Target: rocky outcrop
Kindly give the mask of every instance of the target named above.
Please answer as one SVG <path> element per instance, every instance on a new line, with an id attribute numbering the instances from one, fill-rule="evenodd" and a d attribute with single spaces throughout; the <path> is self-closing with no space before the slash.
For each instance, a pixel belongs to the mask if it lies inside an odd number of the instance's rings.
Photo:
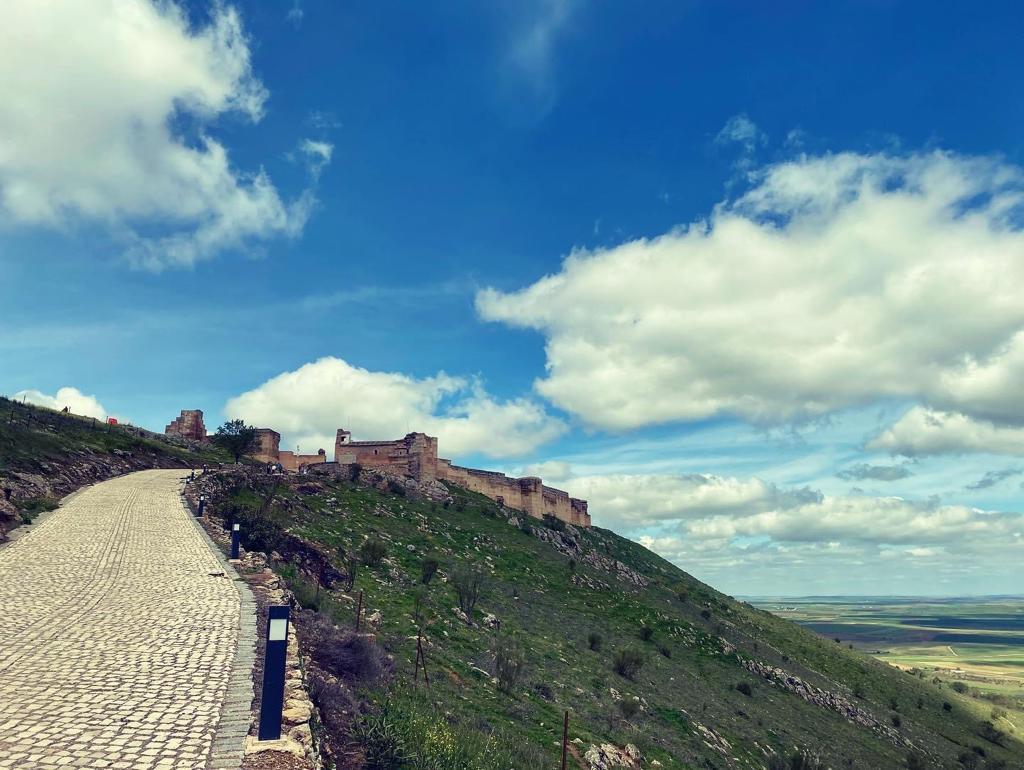
<path id="1" fill-rule="evenodd" d="M 880 735 L 898 747 L 913 747 L 913 743 L 892 727 L 881 722 L 860 706 L 844 697 L 817 687 L 781 669 L 760 661 L 744 659 L 739 659 L 743 667 L 781 689 L 794 693 L 808 702 L 820 707 L 836 712 L 851 722 L 867 728 Z"/>
<path id="2" fill-rule="evenodd" d="M 593 745 L 584 753 L 584 758 L 588 765 L 589 770 L 613 770 L 617 768 L 640 768 L 641 755 L 638 749 L 630 743 L 622 748 L 608 743 Z"/>
<path id="3" fill-rule="evenodd" d="M 132 452 L 115 449 L 108 453 L 73 452 L 58 460 L 38 460 L 31 471 L 11 469 L 0 472 L 0 543 L 6 538 L 6 533 L 22 523 L 21 512 L 29 502 L 44 499 L 58 500 L 85 486 L 133 471 L 154 468 L 186 467 L 183 461 L 152 451 Z"/>
<path id="4" fill-rule="evenodd" d="M 592 549 L 583 549 L 579 530 L 571 525 L 566 525 L 564 530 L 556 530 L 543 525 L 535 525 L 532 530 L 534 535 L 539 539 L 550 544 L 562 554 L 582 564 L 607 572 L 622 581 L 640 587 L 646 587 L 650 581 L 645 577 L 622 562 Z"/>

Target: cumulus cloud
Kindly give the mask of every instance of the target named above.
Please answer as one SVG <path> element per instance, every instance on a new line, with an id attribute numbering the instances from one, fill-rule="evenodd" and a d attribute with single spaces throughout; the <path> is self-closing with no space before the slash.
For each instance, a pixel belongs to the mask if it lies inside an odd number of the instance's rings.
<path id="1" fill-rule="evenodd" d="M 337 427 L 350 429 L 355 439 L 395 439 L 413 430 L 439 437 L 439 452 L 447 457 L 477 452 L 493 457 L 518 457 L 564 433 L 565 424 L 549 415 L 542 406 L 528 399 L 496 400 L 487 393 L 479 382 L 442 373 L 421 379 L 398 373 L 371 371 L 351 365 L 339 358 L 327 357 L 274 377 L 256 388 L 229 400 L 224 410 L 227 415 L 261 427 L 271 427 L 284 434 L 283 447 L 297 444 L 310 453 L 321 447 L 331 452 Z"/>
<path id="2" fill-rule="evenodd" d="M 862 480 L 893 481 L 905 478 L 913 474 L 906 465 L 885 466 L 881 465 L 871 465 L 864 463 L 857 463 L 836 473 L 837 477 L 844 480 Z"/>
<path id="3" fill-rule="evenodd" d="M 566 484 L 570 493 L 587 499 L 596 524 L 630 529 L 651 528 L 677 530 L 687 541 L 710 541 L 724 546 L 743 538 L 765 538 L 778 543 L 807 543 L 934 544 L 970 539 L 1016 537 L 1024 523 L 1024 514 L 987 511 L 961 505 L 942 505 L 936 498 L 917 502 L 899 497 L 830 496 L 809 488 L 786 489 L 757 478 L 722 477 L 708 474 L 661 475 L 656 473 L 574 477 Z"/>
<path id="4" fill-rule="evenodd" d="M 295 236 L 301 231 L 314 203 L 309 191 L 290 202 L 284 201 L 263 169 L 244 172 L 232 167 L 225 147 L 208 133 L 213 120 L 232 114 L 254 123 L 261 119 L 268 92 L 252 72 L 250 49 L 237 10 L 221 3 L 214 4 L 205 25 L 193 25 L 182 7 L 170 0 L 83 0 L 60 4 L 27 0 L 11 0 L 0 13 L 0 218 L 10 224 L 65 228 L 79 224 L 99 225 L 125 244 L 128 257 L 152 268 L 186 265 L 275 236 Z"/>
<path id="5" fill-rule="evenodd" d="M 868 441 L 867 449 L 882 450 L 910 457 L 916 456 L 981 452 L 1015 455 L 1024 455 L 1024 427 L 998 425 L 986 420 L 977 420 L 961 413 L 914 407 L 893 424 Z"/>
<path id="6" fill-rule="evenodd" d="M 535 383 L 539 393 L 593 426 L 616 430 L 730 414 L 763 424 L 811 418 L 881 398 L 910 398 L 975 419 L 1024 421 L 1024 396 L 1017 386 L 1024 371 L 1024 318 L 1024 234 L 1019 226 L 1024 178 L 1021 169 L 998 160 L 935 152 L 903 156 L 844 153 L 778 163 L 751 174 L 748 191 L 716 207 L 710 217 L 652 239 L 634 240 L 613 248 L 571 253 L 559 272 L 511 294 L 488 288 L 476 296 L 481 318 L 539 331 L 546 336 L 547 375 Z"/>
<path id="7" fill-rule="evenodd" d="M 108 415 L 107 411 L 95 396 L 85 395 L 75 387 L 62 387 L 53 395 L 48 395 L 33 389 L 20 391 L 13 396 L 14 400 L 24 400 L 29 403 L 57 410 L 63 410 L 66 406 L 73 414 L 105 420 Z"/>

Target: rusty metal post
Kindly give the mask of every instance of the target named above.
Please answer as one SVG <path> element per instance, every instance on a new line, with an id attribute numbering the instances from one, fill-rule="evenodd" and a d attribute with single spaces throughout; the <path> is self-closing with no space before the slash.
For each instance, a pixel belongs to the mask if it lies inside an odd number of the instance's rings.
<path id="1" fill-rule="evenodd" d="M 356 617 L 356 621 L 355 628 L 356 632 L 359 632 L 361 623 L 361 618 L 363 602 L 363 593 L 364 592 L 360 591 L 359 596 Z"/>
<path id="2" fill-rule="evenodd" d="M 569 713 L 567 709 L 564 715 L 561 762 L 561 770 L 566 770 L 567 764 L 568 725 L 569 723 Z"/>
<path id="3" fill-rule="evenodd" d="M 430 684 L 426 663 L 425 653 L 422 644 L 422 637 L 418 637 L 417 643 L 418 657 L 421 663 L 423 669 L 425 685 L 429 688 Z"/>

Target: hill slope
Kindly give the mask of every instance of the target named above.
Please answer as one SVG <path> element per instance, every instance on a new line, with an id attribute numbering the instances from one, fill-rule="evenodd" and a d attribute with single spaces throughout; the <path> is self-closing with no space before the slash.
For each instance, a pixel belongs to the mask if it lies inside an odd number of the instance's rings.
<path id="1" fill-rule="evenodd" d="M 231 459 L 224 453 L 209 446 L 196 447 L 183 442 L 176 444 L 131 426 L 107 425 L 92 419 L 16 402 L 0 396 L 0 542 L 10 529 L 32 519 L 36 514 L 53 508 L 60 498 L 87 484 L 134 470 L 162 467 L 195 467 L 205 463 L 213 464 Z"/>
<path id="2" fill-rule="evenodd" d="M 220 513 L 241 522 L 251 549 L 281 552 L 274 564 L 302 603 L 343 626 L 352 626 L 357 593 L 361 591 L 372 630 L 394 659 L 390 676 L 348 676 L 353 698 L 341 719 L 324 714 L 338 765 L 389 768 L 525 768 L 558 766 L 563 710 L 571 711 L 572 765 L 615 767 L 612 747 L 636 746 L 641 759 L 620 758 L 626 767 L 789 767 L 792 753 L 805 748 L 832 768 L 961 767 L 1019 767 L 1024 753 L 1017 739 L 992 732 L 985 724 L 988 716 L 976 702 L 822 638 L 790 622 L 719 593 L 639 545 L 603 529 L 581 530 L 529 520 L 480 496 L 452 486 L 447 502 L 420 498 L 402 482 L 362 470 L 357 483 L 325 478 L 266 479 L 245 471 L 221 474 L 202 481 Z M 312 665 L 346 674 L 322 636 L 323 628 L 304 617 Z M 483 582 L 471 625 L 460 616 L 456 582 L 475 569 Z M 429 692 L 412 689 L 418 620 L 424 630 L 431 681 Z M 506 665 L 522 654 L 522 672 L 504 693 L 492 678 L 497 649 Z M 343 554 L 363 556 L 351 590 L 340 577 L 353 569 Z M 423 586 L 424 560 L 438 561 L 438 575 Z M 313 583 L 321 573 L 331 588 L 318 594 Z M 629 670 L 623 651 L 640 661 L 638 671 Z M 352 637 L 336 636 L 335 643 L 349 649 Z M 321 702 L 338 694 L 321 686 Z"/>

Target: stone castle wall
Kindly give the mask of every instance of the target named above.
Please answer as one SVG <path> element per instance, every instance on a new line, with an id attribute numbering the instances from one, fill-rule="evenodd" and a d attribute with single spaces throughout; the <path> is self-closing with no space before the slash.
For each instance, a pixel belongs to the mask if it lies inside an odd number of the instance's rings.
<path id="1" fill-rule="evenodd" d="M 287 471 L 297 471 L 304 465 L 327 462 L 326 451 L 321 448 L 317 454 L 299 454 L 286 450 L 280 450 L 280 434 L 270 428 L 260 428 L 256 430 L 257 450 L 250 454 L 256 460 L 268 463 L 278 463 Z"/>
<path id="2" fill-rule="evenodd" d="M 203 412 L 199 410 L 181 410 L 181 414 L 165 427 L 164 435 L 177 436 L 196 441 L 204 441 L 208 438 L 203 419 Z"/>
<path id="3" fill-rule="evenodd" d="M 438 440 L 423 433 L 411 433 L 398 441 L 353 442 L 349 431 L 338 429 L 335 447 L 335 462 L 349 465 L 354 464 L 409 476 L 419 481 L 447 481 L 501 502 L 508 507 L 523 511 L 533 517 L 541 518 L 546 514 L 551 514 L 566 522 L 585 527 L 591 524 L 586 501 L 571 498 L 567 492 L 543 485 L 542 480 L 536 477 L 514 478 L 501 473 L 467 468 L 454 465 L 448 460 L 438 457 Z"/>

